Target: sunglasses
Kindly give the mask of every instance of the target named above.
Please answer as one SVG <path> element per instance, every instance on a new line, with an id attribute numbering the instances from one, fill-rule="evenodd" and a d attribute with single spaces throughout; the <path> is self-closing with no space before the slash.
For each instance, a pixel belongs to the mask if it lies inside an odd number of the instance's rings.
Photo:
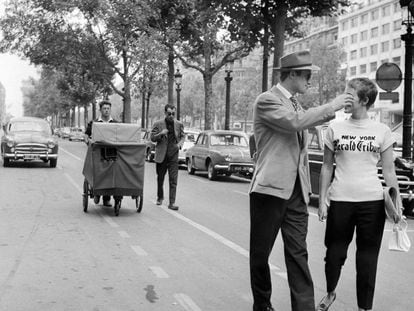
<path id="1" fill-rule="evenodd" d="M 175 116 L 175 112 L 167 112 L 167 115 L 170 116 Z"/>

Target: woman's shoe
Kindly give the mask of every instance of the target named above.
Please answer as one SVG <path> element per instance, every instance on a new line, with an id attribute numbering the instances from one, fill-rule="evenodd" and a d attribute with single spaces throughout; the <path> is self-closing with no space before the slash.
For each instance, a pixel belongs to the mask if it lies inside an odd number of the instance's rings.
<path id="1" fill-rule="evenodd" d="M 328 311 L 333 302 L 334 302 L 336 298 L 336 294 L 335 292 L 332 298 L 329 298 L 329 295 L 327 295 L 323 298 L 322 299 L 319 303 L 316 309 L 316 311 Z"/>

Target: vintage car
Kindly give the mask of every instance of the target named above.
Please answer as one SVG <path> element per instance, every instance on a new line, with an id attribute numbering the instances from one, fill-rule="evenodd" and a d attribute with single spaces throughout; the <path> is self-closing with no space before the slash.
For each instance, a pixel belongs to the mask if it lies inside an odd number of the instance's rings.
<path id="1" fill-rule="evenodd" d="M 155 157 L 155 147 L 156 143 L 151 141 L 151 137 L 150 139 L 151 133 L 151 129 L 146 129 L 141 131 L 145 132 L 142 137 L 142 141 L 146 144 L 146 160 L 149 162 L 153 162 Z"/>
<path id="2" fill-rule="evenodd" d="M 85 135 L 82 129 L 74 127 L 70 129 L 69 138 L 68 136 L 69 141 L 84 141 L 85 139 Z"/>
<path id="3" fill-rule="evenodd" d="M 308 150 L 310 171 L 312 194 L 317 195 L 319 194 L 319 177 L 323 161 L 324 137 L 328 125 L 322 125 L 309 129 L 309 137 Z M 401 158 L 398 153 L 395 153 L 395 165 L 397 178 L 399 183 L 399 187 L 404 207 L 404 214 L 407 216 L 414 217 L 414 166 L 409 162 Z M 385 183 L 383 180 L 382 171 L 380 165 L 378 165 L 378 176 L 383 182 L 385 187 Z"/>
<path id="4" fill-rule="evenodd" d="M 48 122 L 42 119 L 33 117 L 18 117 L 10 120 L 4 127 L 4 134 L 1 140 L 1 154 L 3 161 L 3 166 L 9 166 L 10 162 L 19 160 L 28 161 L 41 160 L 45 162 L 49 162 L 51 167 L 56 167 L 58 156 L 58 146 L 57 139 L 52 134 L 51 127 Z"/>
<path id="5" fill-rule="evenodd" d="M 182 147 L 179 151 L 179 164 L 186 164 L 186 154 L 187 150 L 193 146 L 194 146 L 196 140 L 200 132 L 201 131 L 193 130 L 188 130 L 184 129 L 184 135 L 185 137 L 184 142 Z"/>
<path id="6" fill-rule="evenodd" d="M 193 147 L 189 148 L 186 153 L 186 158 L 187 170 L 189 174 L 193 174 L 197 171 L 207 171 L 209 180 L 215 180 L 219 174 L 229 176 L 233 173 L 247 177 L 251 177 L 254 171 L 254 163 L 250 155 L 247 135 L 243 132 L 222 130 L 220 131 L 209 130 L 200 133 Z"/>

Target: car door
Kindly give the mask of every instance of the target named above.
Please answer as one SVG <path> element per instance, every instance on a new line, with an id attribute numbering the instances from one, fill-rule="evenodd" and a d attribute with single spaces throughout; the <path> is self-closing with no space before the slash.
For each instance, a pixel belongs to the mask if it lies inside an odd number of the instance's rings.
<path id="1" fill-rule="evenodd" d="M 208 135 L 206 134 L 202 134 L 198 137 L 197 142 L 197 147 L 196 151 L 194 155 L 194 160 L 196 168 L 199 169 L 204 170 L 205 168 L 205 161 L 207 150 L 207 145 Z"/>

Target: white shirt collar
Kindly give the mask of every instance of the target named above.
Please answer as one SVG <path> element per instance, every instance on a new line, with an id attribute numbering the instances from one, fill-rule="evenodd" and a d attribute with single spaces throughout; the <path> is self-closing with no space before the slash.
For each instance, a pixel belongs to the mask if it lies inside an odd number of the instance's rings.
<path id="1" fill-rule="evenodd" d="M 290 99 L 293 95 L 285 88 L 279 83 L 275 86 L 282 92 L 282 93 L 286 98 Z"/>
<path id="2" fill-rule="evenodd" d="M 100 115 L 97 121 L 100 122 L 109 122 L 113 121 L 113 120 L 111 116 L 110 117 L 108 120 L 109 121 L 104 121 L 101 117 Z"/>

